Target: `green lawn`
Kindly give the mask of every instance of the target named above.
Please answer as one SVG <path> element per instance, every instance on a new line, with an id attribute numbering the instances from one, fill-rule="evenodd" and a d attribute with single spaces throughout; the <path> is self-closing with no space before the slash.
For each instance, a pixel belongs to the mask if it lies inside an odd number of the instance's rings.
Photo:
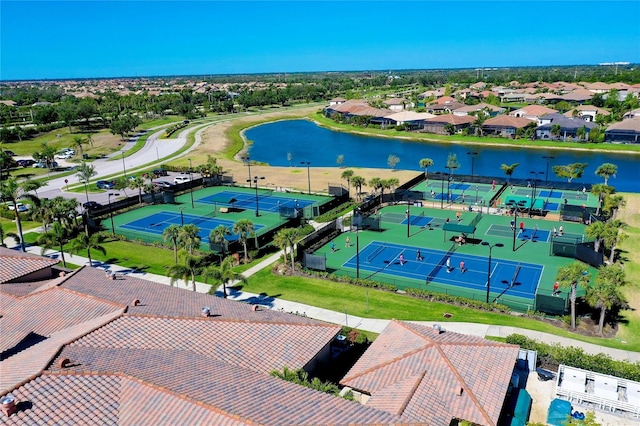
<path id="1" fill-rule="evenodd" d="M 252 293 L 264 293 L 270 296 L 341 312 L 346 310 L 349 314 L 368 318 L 395 319 L 413 321 L 466 322 L 511 326 L 540 331 L 604 346 L 640 352 L 640 334 L 628 340 L 626 344 L 619 341 L 588 337 L 571 333 L 555 326 L 538 320 L 515 316 L 491 313 L 440 303 L 428 302 L 403 295 L 318 279 L 286 276 L 276 276 L 271 273 L 271 268 L 267 268 L 250 277 L 247 284 L 237 287 Z M 449 313 L 453 315 L 450 319 L 444 318 L 443 313 Z"/>

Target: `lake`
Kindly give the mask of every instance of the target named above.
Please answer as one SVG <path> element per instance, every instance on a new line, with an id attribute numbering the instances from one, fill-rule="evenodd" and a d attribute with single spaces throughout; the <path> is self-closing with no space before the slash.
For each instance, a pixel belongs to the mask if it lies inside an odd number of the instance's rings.
<path id="1" fill-rule="evenodd" d="M 312 167 L 337 167 L 337 156 L 342 155 L 344 160 L 342 165 L 348 167 L 389 168 L 387 161 L 389 155 L 396 155 L 400 160 L 395 168 L 409 170 L 424 170 L 419 167 L 419 159 L 430 158 L 435 162 L 429 171 L 445 171 L 448 154 L 455 153 L 461 166 L 456 173 L 471 174 L 472 162 L 474 175 L 505 176 L 500 168 L 501 164 L 521 163 L 514 172 L 513 178 L 528 179 L 536 171 L 543 180 L 547 171 L 547 160 L 542 156 L 553 156 L 548 165 L 549 180 L 559 180 L 552 172 L 552 165 L 565 165 L 573 163 L 588 163 L 582 178 L 573 180 L 579 183 L 603 183 L 603 179 L 594 174 L 597 167 L 605 163 L 614 163 L 618 168 L 618 174 L 608 182 L 620 192 L 640 192 L 639 176 L 640 156 L 627 154 L 539 149 L 452 144 L 410 141 L 390 138 L 382 138 L 338 132 L 323 128 L 308 120 L 287 120 L 260 125 L 247 130 L 246 137 L 254 143 L 250 147 L 249 154 L 252 160 L 276 166 L 298 165 L 302 162 L 310 162 Z M 469 156 L 468 152 L 478 152 Z"/>

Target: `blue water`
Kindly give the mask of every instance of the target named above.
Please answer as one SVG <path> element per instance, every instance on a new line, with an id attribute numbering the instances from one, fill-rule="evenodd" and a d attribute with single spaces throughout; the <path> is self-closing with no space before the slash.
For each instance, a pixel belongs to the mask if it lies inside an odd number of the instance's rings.
<path id="1" fill-rule="evenodd" d="M 595 175 L 596 168 L 604 163 L 613 163 L 619 168 L 615 178 L 610 178 L 609 183 L 620 192 L 640 192 L 639 176 L 640 155 L 507 147 L 503 148 L 468 145 L 407 141 L 399 139 L 371 137 L 333 131 L 318 126 L 312 122 L 304 120 L 289 120 L 264 124 L 247 130 L 245 135 L 252 143 L 249 153 L 252 161 L 264 162 L 274 166 L 301 166 L 301 162 L 310 162 L 312 167 L 336 167 L 338 154 L 344 156 L 343 167 L 357 167 L 388 168 L 387 159 L 392 153 L 401 159 L 395 168 L 409 170 L 423 170 L 418 166 L 421 158 L 431 158 L 435 164 L 429 171 L 445 171 L 448 153 L 456 153 L 460 166 L 456 173 L 471 174 L 472 158 L 474 175 L 504 176 L 500 164 L 520 163 L 512 177 L 526 180 L 532 176 L 531 171 L 539 173 L 538 177 L 544 179 L 547 169 L 547 163 L 543 156 L 555 156 L 549 163 L 549 180 L 559 180 L 552 172 L 552 165 L 565 165 L 578 162 L 588 164 L 582 177 L 573 181 L 580 183 L 603 183 L 603 179 Z M 478 152 L 477 156 L 471 156 L 466 152 Z M 287 159 L 291 152 L 291 162 Z"/>

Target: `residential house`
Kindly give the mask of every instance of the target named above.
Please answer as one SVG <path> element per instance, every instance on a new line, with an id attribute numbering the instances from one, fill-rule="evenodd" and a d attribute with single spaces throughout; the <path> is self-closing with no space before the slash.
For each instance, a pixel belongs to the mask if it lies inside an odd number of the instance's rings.
<path id="1" fill-rule="evenodd" d="M 622 143 L 640 143 L 640 117 L 633 117 L 613 124 L 608 127 L 605 132 L 605 142 Z"/>
<path id="2" fill-rule="evenodd" d="M 623 119 L 627 119 L 631 118 L 640 117 L 640 108 L 626 112 L 623 116 Z"/>
<path id="3" fill-rule="evenodd" d="M 43 424 L 111 424 L 118 425 L 161 424 L 309 424 L 320 425 L 347 424 L 375 425 L 392 424 L 414 425 L 449 424 L 452 419 L 464 419 L 480 425 L 495 425 L 504 413 L 503 408 L 519 347 L 410 323 L 392 321 L 341 382 L 357 392 L 359 401 L 353 402 L 273 377 L 272 370 L 301 369 L 312 374 L 331 364 L 340 327 L 300 316 L 155 283 L 126 275 L 112 275 L 99 268 L 84 267 L 50 280 L 28 281 L 34 267 L 24 267 L 23 263 L 34 263 L 38 257 L 0 247 L 0 262 L 9 279 L 0 284 L 1 325 L 3 337 L 0 341 L 0 397 L 12 396 L 12 401 L 4 401 L 0 418 L 4 425 Z M 53 260 L 42 258 L 48 265 Z"/>
<path id="4" fill-rule="evenodd" d="M 463 116 L 471 114 L 477 116 L 478 113 L 482 113 L 486 116 L 495 116 L 504 112 L 505 109 L 497 106 L 485 103 L 481 103 L 474 105 L 466 105 L 457 109 L 453 110 L 453 114 Z"/>
<path id="5" fill-rule="evenodd" d="M 597 115 L 608 116 L 610 115 L 610 112 L 602 108 L 596 107 L 592 105 L 579 105 L 564 114 L 567 117 L 579 117 L 588 122 L 595 122 Z"/>
<path id="6" fill-rule="evenodd" d="M 346 99 L 341 97 L 337 97 L 332 99 L 329 101 L 329 106 L 333 106 L 342 104 L 342 103 L 346 102 Z"/>
<path id="7" fill-rule="evenodd" d="M 516 91 L 511 91 L 508 93 L 506 93 L 500 96 L 501 102 L 505 103 L 510 102 L 524 102 L 528 94 L 524 92 Z"/>
<path id="8" fill-rule="evenodd" d="M 594 93 L 586 89 L 577 89 L 570 92 L 560 96 L 559 100 L 563 100 L 567 102 L 573 103 L 584 104 L 590 102 L 593 97 Z"/>
<path id="9" fill-rule="evenodd" d="M 348 100 L 339 105 L 329 106 L 324 108 L 325 115 L 331 118 L 338 114 L 342 115 L 345 120 L 349 121 L 353 119 L 353 117 L 366 117 L 370 124 L 376 124 L 383 125 L 385 121 L 383 118 L 393 112 L 388 109 L 382 109 L 371 107 L 365 100 Z"/>
<path id="10" fill-rule="evenodd" d="M 505 413 L 504 407 L 519 350 L 516 346 L 446 331 L 440 327 L 432 327 L 393 320 L 389 324 L 341 381 L 342 385 L 350 387 L 365 406 L 412 418 L 433 425 L 454 425 L 454 420 L 465 420 L 477 425 L 492 425 L 503 424 Z"/>
<path id="11" fill-rule="evenodd" d="M 520 117 L 535 121 L 539 124 L 541 124 L 539 118 L 544 115 L 558 112 L 551 108 L 541 105 L 530 105 L 523 108 L 515 110 L 509 113 L 509 116 L 514 117 Z"/>
<path id="12" fill-rule="evenodd" d="M 420 113 L 413 111 L 401 111 L 388 115 L 384 117 L 385 121 L 385 126 L 390 124 L 395 125 L 405 125 L 408 130 L 422 130 L 425 124 L 425 120 L 431 118 L 435 117 L 435 115 L 426 112 Z"/>
<path id="13" fill-rule="evenodd" d="M 587 122 L 578 117 L 570 117 L 557 113 L 544 115 L 540 119 L 541 124 L 536 130 L 536 139 L 559 139 L 565 141 L 568 139 L 583 141 L 587 141 L 591 130 L 597 127 L 597 124 L 593 122 Z M 552 130 L 556 124 L 560 126 L 558 134 L 552 134 Z M 580 135 L 581 131 L 585 134 Z"/>
<path id="14" fill-rule="evenodd" d="M 413 104 L 405 99 L 399 98 L 391 98 L 383 101 L 384 104 L 392 111 L 396 112 L 405 110 L 407 108 L 411 108 Z"/>
<path id="15" fill-rule="evenodd" d="M 536 121 L 521 117 L 516 117 L 504 115 L 500 115 L 486 120 L 483 124 L 482 128 L 484 133 L 488 135 L 497 135 L 505 137 L 513 137 L 516 135 L 517 129 L 524 128 L 532 123 L 536 123 Z"/>
<path id="16" fill-rule="evenodd" d="M 476 120 L 476 117 L 470 116 L 460 116 L 452 114 L 441 114 L 443 115 L 438 115 L 432 118 L 425 119 L 423 131 L 427 133 L 432 133 L 446 135 L 450 133 L 447 130 L 451 124 L 451 128 L 454 133 L 460 133 L 465 129 L 470 127 L 472 123 Z"/>

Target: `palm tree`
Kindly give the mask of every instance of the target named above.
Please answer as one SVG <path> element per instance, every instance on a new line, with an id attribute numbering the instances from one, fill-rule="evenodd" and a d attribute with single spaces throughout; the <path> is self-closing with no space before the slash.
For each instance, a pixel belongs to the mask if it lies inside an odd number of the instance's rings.
<path id="1" fill-rule="evenodd" d="M 128 186 L 132 189 L 137 189 L 139 193 L 139 204 L 143 203 L 142 202 L 142 191 L 145 187 L 146 183 L 144 179 L 140 176 L 137 176 L 133 179 L 129 179 Z"/>
<path id="2" fill-rule="evenodd" d="M 397 155 L 393 154 L 391 154 L 388 156 L 387 163 L 392 170 L 395 171 L 395 168 L 400 161 L 400 159 Z"/>
<path id="3" fill-rule="evenodd" d="M 430 158 L 422 158 L 419 162 L 419 166 L 425 170 L 425 179 L 428 183 L 428 168 L 434 165 L 434 161 Z"/>
<path id="4" fill-rule="evenodd" d="M 569 184 L 575 178 L 581 178 L 585 169 L 588 165 L 588 163 L 574 163 L 567 165 L 556 165 L 552 167 L 552 170 L 555 175 L 560 178 L 567 178 Z"/>
<path id="5" fill-rule="evenodd" d="M 348 184 L 348 192 L 350 192 L 350 186 L 351 178 L 353 177 L 354 173 L 354 171 L 350 169 L 346 169 L 348 170 L 344 170 L 341 175 L 341 178 L 346 180 Z"/>
<path id="6" fill-rule="evenodd" d="M 457 155 L 454 153 L 449 153 L 448 156 L 446 167 L 449 171 L 449 176 L 453 176 L 454 169 L 455 170 L 460 167 L 460 164 L 457 159 Z"/>
<path id="7" fill-rule="evenodd" d="M 617 306 L 623 308 L 627 306 L 627 302 L 620 290 L 621 287 L 627 284 L 624 269 L 618 264 L 607 266 L 600 267 L 594 285 L 587 287 L 585 299 L 590 306 L 600 310 L 600 315 L 598 329 L 598 334 L 602 336 L 605 317 L 607 311 Z"/>
<path id="8" fill-rule="evenodd" d="M 192 291 L 196 292 L 196 285 L 195 276 L 199 274 L 203 269 L 201 265 L 203 258 L 190 255 L 186 253 L 184 265 L 176 264 L 169 268 L 168 273 L 171 279 L 169 284 L 173 285 L 178 280 L 182 278 L 185 282 L 186 287 L 190 278 L 192 282 Z"/>
<path id="9" fill-rule="evenodd" d="M 83 146 L 86 141 L 86 139 L 80 136 L 77 135 L 73 137 L 73 141 L 72 146 L 78 149 L 79 152 L 82 157 L 83 151 Z"/>
<path id="10" fill-rule="evenodd" d="M 231 231 L 227 226 L 223 225 L 218 225 L 217 227 L 210 231 L 208 239 L 215 244 L 219 244 L 222 250 L 222 254 L 223 258 L 226 254 L 226 251 L 228 247 L 228 241 L 226 237 L 232 235 Z"/>
<path id="11" fill-rule="evenodd" d="M 93 176 L 97 175 L 97 173 L 94 166 L 87 163 L 83 161 L 77 170 L 76 176 L 80 182 L 84 183 L 86 198 L 87 202 L 89 201 L 88 194 L 88 185 L 90 180 Z"/>
<path id="12" fill-rule="evenodd" d="M 248 238 L 254 235 L 254 225 L 252 221 L 248 219 L 242 219 L 237 221 L 236 221 L 233 227 L 233 233 L 238 235 L 238 237 L 243 246 L 244 254 L 244 262 L 247 263 L 248 259 L 247 242 Z"/>
<path id="13" fill-rule="evenodd" d="M 615 176 L 617 172 L 617 166 L 611 163 L 604 163 L 597 168 L 595 172 L 596 175 L 603 178 L 605 183 L 603 184 L 608 185 L 608 180 L 611 176 Z"/>
<path id="14" fill-rule="evenodd" d="M 192 255 L 195 250 L 200 248 L 201 237 L 199 236 L 200 228 L 193 224 L 188 224 L 181 227 L 180 228 L 178 239 L 179 244 L 187 251 L 189 255 Z"/>
<path id="15" fill-rule="evenodd" d="M 101 244 L 104 239 L 102 235 L 98 233 L 90 235 L 90 236 L 85 233 L 80 233 L 75 239 L 71 240 L 71 244 L 70 251 L 77 254 L 79 252 L 86 250 L 89 261 L 89 265 L 92 266 L 91 250 L 96 250 L 106 256 L 106 250 Z"/>
<path id="16" fill-rule="evenodd" d="M 588 238 L 594 240 L 594 251 L 599 253 L 600 247 L 608 231 L 606 226 L 604 222 L 596 221 L 587 226 L 585 232 Z"/>
<path id="17" fill-rule="evenodd" d="M 515 171 L 515 170 L 519 165 L 519 163 L 514 163 L 510 165 L 504 164 L 504 162 L 501 166 L 501 170 L 504 172 L 507 177 L 508 182 Z"/>
<path id="18" fill-rule="evenodd" d="M 608 216 L 610 220 L 615 218 L 620 207 L 626 206 L 626 202 L 623 197 L 624 196 L 618 195 L 613 195 L 611 196 L 607 196 L 604 198 L 603 209 L 602 207 L 603 212 Z"/>
<path id="19" fill-rule="evenodd" d="M 16 234 L 12 232 L 5 232 L 2 226 L 2 224 L 0 224 L 0 247 L 6 247 L 6 245 L 4 242 L 5 239 L 10 237 L 13 238 L 16 243 L 16 244 L 20 244 L 20 237 Z"/>
<path id="20" fill-rule="evenodd" d="M 627 238 L 627 234 L 621 233 L 620 230 L 625 228 L 627 224 L 617 219 L 606 222 L 605 227 L 605 231 L 603 237 L 604 242 L 606 246 L 610 249 L 609 261 L 612 265 L 614 263 L 616 251 L 616 247 L 623 241 Z"/>
<path id="21" fill-rule="evenodd" d="M 372 177 L 374 178 L 371 178 L 368 184 L 368 186 L 372 188 L 376 191 L 379 190 L 383 190 L 383 181 L 382 179 L 377 177 Z"/>
<path id="22" fill-rule="evenodd" d="M 69 235 L 67 229 L 64 228 L 60 222 L 54 222 L 52 225 L 51 230 L 39 236 L 37 240 L 37 244 L 42 247 L 41 251 L 41 255 L 44 255 L 45 251 L 51 249 L 55 248 L 59 249 L 64 268 L 66 266 L 66 262 L 63 249 L 65 244 L 68 242 Z"/>
<path id="23" fill-rule="evenodd" d="M 289 251 L 291 262 L 291 270 L 295 272 L 295 262 L 294 249 L 296 244 L 300 238 L 300 230 L 297 228 L 286 228 L 278 231 L 274 237 L 273 243 L 279 248 L 282 249 L 286 258 L 287 249 Z"/>
<path id="24" fill-rule="evenodd" d="M 227 284 L 236 281 L 246 282 L 246 278 L 241 274 L 233 270 L 233 266 L 234 258 L 229 256 L 222 261 L 219 266 L 209 266 L 201 273 L 205 282 L 210 278 L 211 278 L 222 283 L 223 287 L 223 297 L 227 299 Z M 216 289 L 213 285 L 209 290 L 209 294 L 215 294 Z"/>
<path id="25" fill-rule="evenodd" d="M 605 197 L 614 193 L 615 192 L 615 188 L 606 184 L 595 184 L 591 186 L 591 193 L 595 196 L 597 196 L 599 201 L 598 205 L 598 209 L 596 214 L 599 215 L 602 208 Z"/>
<path id="26" fill-rule="evenodd" d="M 576 318 L 575 305 L 577 297 L 577 289 L 578 285 L 586 287 L 590 279 L 585 267 L 581 262 L 577 262 L 577 261 L 566 266 L 559 268 L 556 276 L 556 280 L 561 288 L 570 288 L 569 298 L 571 303 L 571 329 L 575 331 L 576 325 Z"/>
<path id="27" fill-rule="evenodd" d="M 561 133 L 561 126 L 558 124 L 552 124 L 550 130 L 551 135 L 557 137 L 558 139 Z"/>
<path id="28" fill-rule="evenodd" d="M 171 241 L 173 245 L 174 251 L 174 264 L 178 264 L 178 241 L 180 233 L 180 227 L 176 225 L 171 225 L 164 229 L 162 236 L 164 242 Z"/>
<path id="29" fill-rule="evenodd" d="M 33 191 L 35 195 L 35 197 L 38 197 L 37 190 L 47 185 L 47 181 L 41 181 L 33 180 L 29 177 L 27 177 L 21 184 L 22 187 L 25 192 L 29 192 Z"/>
<path id="30" fill-rule="evenodd" d="M 9 178 L 4 181 L 0 182 L 0 198 L 9 201 L 13 206 L 17 230 L 20 241 L 21 249 L 24 253 L 25 249 L 20 213 L 17 207 L 17 200 L 24 197 L 24 189 L 19 184 L 15 178 Z"/>
<path id="31" fill-rule="evenodd" d="M 357 190 L 357 197 L 359 197 L 362 191 L 362 186 L 366 185 L 366 181 L 364 177 L 358 176 L 354 176 L 351 178 L 351 182 Z"/>

